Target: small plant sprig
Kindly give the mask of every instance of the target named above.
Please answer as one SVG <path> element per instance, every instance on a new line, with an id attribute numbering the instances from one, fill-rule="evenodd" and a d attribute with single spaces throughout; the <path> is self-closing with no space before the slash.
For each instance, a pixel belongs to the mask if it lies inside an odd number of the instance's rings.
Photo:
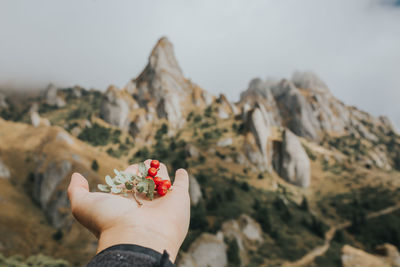
<path id="1" fill-rule="evenodd" d="M 160 177 L 156 176 L 159 170 L 160 162 L 157 160 L 152 160 L 149 168 L 146 167 L 144 163 L 139 163 L 139 174 L 137 175 L 130 173 L 119 171 L 115 169 L 114 170 L 115 175 L 112 179 L 108 174 L 105 178 L 106 184 L 98 184 L 98 189 L 103 192 L 117 194 L 122 194 L 127 197 L 131 193 L 140 207 L 143 203 L 139 201 L 137 197 L 137 192 L 145 194 L 148 199 L 153 200 L 154 198 L 154 194 L 156 191 L 158 195 L 163 196 L 166 194 L 171 186 L 170 180 L 164 180 Z"/>

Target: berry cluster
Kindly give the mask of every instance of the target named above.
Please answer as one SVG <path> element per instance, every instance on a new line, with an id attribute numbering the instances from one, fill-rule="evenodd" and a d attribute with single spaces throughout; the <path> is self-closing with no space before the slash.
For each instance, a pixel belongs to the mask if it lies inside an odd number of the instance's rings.
<path id="1" fill-rule="evenodd" d="M 100 191 L 106 192 L 110 192 L 114 194 L 122 194 L 127 197 L 129 193 L 133 193 L 135 199 L 139 205 L 143 204 L 137 199 L 136 194 L 137 192 L 146 194 L 146 195 L 151 201 L 154 197 L 155 191 L 159 196 L 163 196 L 167 193 L 171 186 L 171 182 L 168 180 L 164 180 L 160 177 L 157 174 L 160 168 L 160 162 L 157 160 L 152 160 L 150 164 L 150 168 L 147 169 L 144 163 L 139 163 L 139 175 L 114 170 L 115 174 L 115 178 L 111 178 L 108 174 L 105 178 L 106 184 L 99 184 L 98 187 Z"/>
<path id="2" fill-rule="evenodd" d="M 168 180 L 164 180 L 160 177 L 156 176 L 158 172 L 160 164 L 161 163 L 157 160 L 152 160 L 150 164 L 150 168 L 148 170 L 148 177 L 147 175 L 146 179 L 151 179 L 154 181 L 155 187 L 156 192 L 157 190 L 158 195 L 163 196 L 168 192 L 168 190 L 171 186 L 171 182 Z"/>

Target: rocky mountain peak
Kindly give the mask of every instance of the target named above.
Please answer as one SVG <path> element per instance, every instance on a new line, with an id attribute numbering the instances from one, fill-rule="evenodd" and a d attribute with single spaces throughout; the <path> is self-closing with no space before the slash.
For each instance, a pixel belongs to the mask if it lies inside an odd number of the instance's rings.
<path id="1" fill-rule="evenodd" d="M 153 49 L 149 57 L 149 66 L 153 69 L 157 71 L 165 71 L 175 76 L 183 76 L 182 70 L 179 66 L 174 53 L 173 45 L 166 37 L 162 37 L 157 43 Z"/>
<path id="2" fill-rule="evenodd" d="M 314 73 L 310 71 L 301 72 L 297 71 L 293 73 L 292 77 L 292 81 L 296 87 L 303 89 L 307 89 L 320 92 L 327 93 L 329 92 L 328 86 Z"/>
<path id="3" fill-rule="evenodd" d="M 182 72 L 175 57 L 172 43 L 165 37 L 162 37 L 157 43 L 150 54 L 148 63 L 142 73 L 137 77 L 135 81 L 138 95 L 137 96 L 142 105 L 144 100 L 150 100 L 150 97 L 159 101 L 163 100 L 167 94 L 188 94 L 188 86 L 187 81 L 184 77 Z"/>
<path id="4" fill-rule="evenodd" d="M 131 94 L 139 105 L 147 110 L 154 110 L 158 118 L 164 118 L 175 126 L 180 127 L 182 123 L 182 119 L 189 108 L 194 106 L 192 104 L 199 106 L 210 101 L 210 97 L 200 88 L 185 78 L 176 60 L 172 43 L 166 37 L 162 37 L 157 43 L 150 54 L 148 64 L 139 76 L 127 84 L 124 90 Z"/>

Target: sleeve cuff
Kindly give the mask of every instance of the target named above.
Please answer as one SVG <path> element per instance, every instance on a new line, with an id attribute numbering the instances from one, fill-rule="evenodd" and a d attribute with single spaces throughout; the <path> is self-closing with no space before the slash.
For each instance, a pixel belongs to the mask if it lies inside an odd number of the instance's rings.
<path id="1" fill-rule="evenodd" d="M 109 247 L 102 251 L 97 254 L 89 263 L 86 267 L 103 266 L 111 266 L 108 264 L 113 264 L 112 266 L 126 266 L 126 264 L 133 264 L 129 266 L 149 266 L 172 267 L 176 267 L 169 259 L 169 255 L 165 249 L 162 255 L 155 250 L 137 245 L 131 244 L 120 244 Z"/>

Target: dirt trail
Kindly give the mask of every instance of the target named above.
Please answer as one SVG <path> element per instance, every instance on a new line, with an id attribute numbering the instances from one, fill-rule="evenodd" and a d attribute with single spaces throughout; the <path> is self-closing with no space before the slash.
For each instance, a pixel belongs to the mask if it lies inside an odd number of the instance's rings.
<path id="1" fill-rule="evenodd" d="M 317 256 L 318 257 L 324 255 L 329 248 L 330 247 L 330 243 L 334 236 L 337 230 L 341 230 L 351 226 L 351 221 L 347 221 L 343 223 L 335 226 L 331 226 L 331 227 L 325 234 L 324 240 L 324 245 L 318 246 L 298 260 L 294 262 L 287 262 L 282 265 L 284 267 L 292 267 L 305 266 L 313 262 Z M 367 215 L 365 219 L 370 219 L 385 215 L 391 213 L 400 209 L 400 204 L 398 204 L 393 206 L 386 208 L 376 212 L 372 212 Z"/>

